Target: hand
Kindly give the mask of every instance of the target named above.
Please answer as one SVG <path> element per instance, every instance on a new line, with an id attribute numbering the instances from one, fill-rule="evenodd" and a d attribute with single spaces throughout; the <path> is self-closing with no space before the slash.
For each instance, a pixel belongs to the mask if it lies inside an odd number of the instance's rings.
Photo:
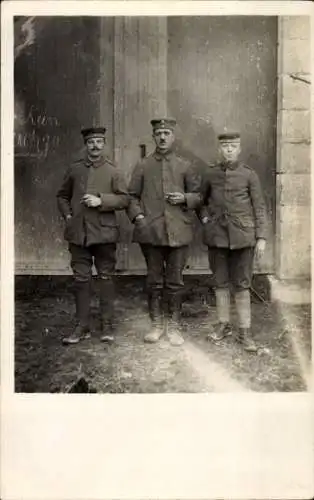
<path id="1" fill-rule="evenodd" d="M 201 223 L 204 225 L 208 223 L 209 221 L 209 217 L 205 216 L 201 218 Z"/>
<path id="2" fill-rule="evenodd" d="M 167 193 L 166 198 L 168 202 L 172 205 L 184 204 L 186 200 L 185 195 L 186 194 L 178 192 L 175 192 L 171 193 Z"/>
<path id="3" fill-rule="evenodd" d="M 101 205 L 101 199 L 97 196 L 89 194 L 85 194 L 82 198 L 81 202 L 85 204 L 88 207 L 95 208 Z"/>
<path id="4" fill-rule="evenodd" d="M 67 214 L 69 215 L 66 215 L 65 221 L 68 222 L 72 219 L 72 215 L 71 214 Z"/>
<path id="5" fill-rule="evenodd" d="M 257 259 L 258 263 L 262 258 L 264 254 L 266 245 L 266 241 L 267 240 L 259 238 L 261 239 L 257 239 L 255 250 L 255 258 Z"/>
<path id="6" fill-rule="evenodd" d="M 138 214 L 140 215 L 136 216 L 135 221 L 134 219 L 135 224 L 139 225 L 143 225 L 145 222 L 145 216 L 142 214 Z"/>

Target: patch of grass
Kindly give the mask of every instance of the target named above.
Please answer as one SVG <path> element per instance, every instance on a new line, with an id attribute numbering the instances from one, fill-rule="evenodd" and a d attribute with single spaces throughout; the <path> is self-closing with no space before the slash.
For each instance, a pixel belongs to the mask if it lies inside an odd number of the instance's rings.
<path id="1" fill-rule="evenodd" d="M 98 393 L 127 393 L 204 392 L 204 387 L 178 348 L 171 348 L 164 338 L 158 345 L 145 345 L 142 338 L 149 327 L 143 279 L 117 280 L 117 316 L 119 320 L 116 341 L 111 347 L 99 341 L 96 292 L 97 283 L 92 304 L 93 322 L 95 334 L 91 339 L 74 346 L 64 347 L 61 342 L 62 337 L 71 332 L 74 307 L 69 281 L 38 280 L 21 293 L 17 282 L 15 321 L 15 387 L 17 392 L 67 392 L 70 386 L 82 375 Z M 305 391 L 305 384 L 302 378 L 298 359 L 293 349 L 285 322 L 274 305 L 266 303 L 253 303 L 253 332 L 257 343 L 262 347 L 260 355 L 248 354 L 231 338 L 219 345 L 208 342 L 206 338 L 210 324 L 215 321 L 215 310 L 213 306 L 211 292 L 206 294 L 206 283 L 193 283 L 193 296 L 188 294 L 183 309 L 184 336 L 191 342 L 214 359 L 235 380 L 254 391 Z M 311 312 L 308 306 L 296 306 L 293 312 L 299 319 L 301 327 L 300 337 L 304 350 L 309 355 L 311 348 L 310 336 Z M 233 310 L 233 320 L 237 319 Z"/>

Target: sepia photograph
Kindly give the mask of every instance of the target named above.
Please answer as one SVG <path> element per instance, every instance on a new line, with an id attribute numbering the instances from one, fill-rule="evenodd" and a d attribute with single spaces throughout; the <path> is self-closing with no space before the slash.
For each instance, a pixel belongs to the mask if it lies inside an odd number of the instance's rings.
<path id="1" fill-rule="evenodd" d="M 309 389 L 311 357 L 310 204 L 310 16 L 14 16 L 14 202 L 15 280 L 15 391 L 19 393 L 188 393 L 211 392 L 297 392 Z"/>
<path id="2" fill-rule="evenodd" d="M 312 107 L 313 8 L 311 2 L 195 1 L 4 1 L 1 6 L 1 416 L 1 499 L 6 500 L 136 500 L 299 499 L 314 497 L 312 288 L 311 271 Z"/>

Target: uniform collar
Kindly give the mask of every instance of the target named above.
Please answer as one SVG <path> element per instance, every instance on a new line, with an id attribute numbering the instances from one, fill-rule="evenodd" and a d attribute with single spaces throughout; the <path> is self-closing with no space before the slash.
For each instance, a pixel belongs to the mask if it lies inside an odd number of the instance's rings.
<path id="1" fill-rule="evenodd" d="M 238 161 L 232 163 L 223 161 L 223 162 L 220 163 L 221 168 L 224 170 L 235 170 L 240 164 L 240 162 Z"/>
<path id="2" fill-rule="evenodd" d="M 94 161 L 87 157 L 87 155 L 86 154 L 85 161 L 85 165 L 88 167 L 92 167 L 96 168 L 103 164 L 105 159 L 104 155 L 102 155 L 97 159 Z"/>
<path id="3" fill-rule="evenodd" d="M 166 160 L 169 161 L 174 154 L 174 153 L 173 149 L 170 149 L 165 152 L 166 153 L 161 152 L 157 147 L 155 151 L 153 154 L 154 158 L 158 161 Z"/>

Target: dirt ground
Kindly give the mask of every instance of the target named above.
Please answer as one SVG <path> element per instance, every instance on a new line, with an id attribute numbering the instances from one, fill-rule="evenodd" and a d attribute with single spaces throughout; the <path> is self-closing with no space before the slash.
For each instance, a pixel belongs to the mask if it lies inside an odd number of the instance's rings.
<path id="1" fill-rule="evenodd" d="M 183 321 L 185 344 L 180 347 L 171 347 L 165 337 L 156 345 L 143 344 L 143 337 L 149 326 L 143 279 L 121 277 L 117 278 L 117 334 L 115 344 L 109 345 L 99 342 L 99 327 L 96 283 L 92 305 L 93 327 L 95 332 L 92 338 L 74 346 L 62 346 L 61 338 L 70 332 L 73 324 L 74 306 L 71 290 L 71 279 L 62 277 L 21 277 L 16 279 L 15 324 L 15 391 L 20 392 L 68 392 L 76 381 L 83 376 L 92 392 L 107 393 L 231 392 L 236 391 L 306 391 L 306 378 L 303 372 L 309 368 L 311 347 L 310 341 L 311 317 L 310 306 L 293 306 L 292 311 L 298 322 L 292 326 L 274 304 L 258 300 L 252 295 L 253 334 L 260 348 L 258 355 L 246 353 L 231 337 L 217 346 L 206 339 L 210 326 L 215 320 L 215 311 L 213 297 L 207 277 L 186 277 L 187 292 L 183 306 Z"/>

